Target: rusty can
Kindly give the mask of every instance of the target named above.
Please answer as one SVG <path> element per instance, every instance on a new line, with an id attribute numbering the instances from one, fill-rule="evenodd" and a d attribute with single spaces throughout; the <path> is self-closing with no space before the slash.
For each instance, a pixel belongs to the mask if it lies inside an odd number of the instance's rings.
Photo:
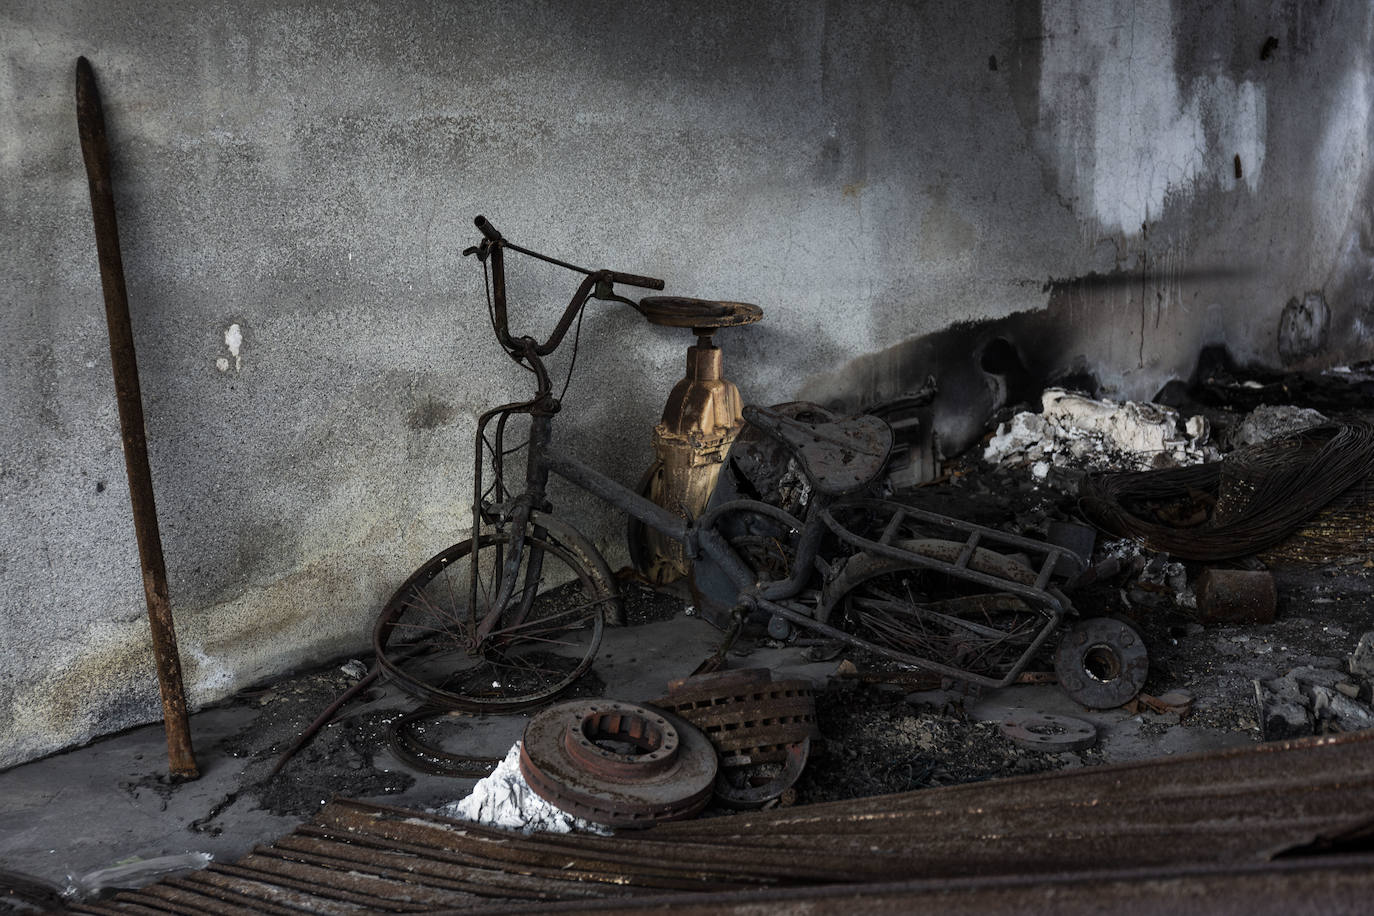
<path id="1" fill-rule="evenodd" d="M 1195 584 L 1199 614 L 1203 624 L 1261 624 L 1274 622 L 1278 592 L 1271 572 L 1208 568 L 1198 577 Z"/>

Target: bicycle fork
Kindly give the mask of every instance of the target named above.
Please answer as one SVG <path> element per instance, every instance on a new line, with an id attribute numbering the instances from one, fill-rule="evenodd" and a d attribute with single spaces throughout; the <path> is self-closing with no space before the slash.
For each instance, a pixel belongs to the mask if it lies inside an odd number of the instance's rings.
<path id="1" fill-rule="evenodd" d="M 543 548 L 531 544 L 526 557 L 525 543 L 535 505 L 543 507 L 550 467 L 543 457 L 551 437 L 552 418 L 559 408 L 556 399 L 542 398 L 530 406 L 531 423 L 525 492 L 513 502 L 510 515 L 502 523 L 509 525 L 511 533 L 508 551 L 497 544 L 494 568 L 499 571 L 499 582 L 492 605 L 479 617 L 478 605 L 480 563 L 477 549 L 471 552 L 472 570 L 469 583 L 470 622 L 476 625 L 471 649 L 475 652 L 505 618 L 505 626 L 517 626 L 525 620 L 538 593 L 544 554 Z M 474 537 L 478 537 L 483 519 L 481 476 L 485 425 L 494 411 L 479 420 L 477 435 L 477 462 L 473 516 Z M 497 496 L 503 495 L 502 468 L 504 428 L 506 412 L 499 421 L 494 466 Z M 515 596 L 522 560 L 526 566 L 515 615 L 505 615 Z M 531 533 L 534 542 L 542 542 L 547 534 L 542 527 L 536 525 Z"/>

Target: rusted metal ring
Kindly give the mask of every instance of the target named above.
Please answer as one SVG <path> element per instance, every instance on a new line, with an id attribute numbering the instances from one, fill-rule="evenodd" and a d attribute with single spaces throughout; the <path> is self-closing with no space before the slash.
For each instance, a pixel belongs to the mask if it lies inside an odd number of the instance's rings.
<path id="1" fill-rule="evenodd" d="M 1148 652 L 1141 634 L 1126 622 L 1112 618 L 1098 617 L 1077 622 L 1066 631 L 1060 641 L 1055 656 L 1055 667 L 1062 689 L 1072 698 L 1089 709 L 1105 709 L 1118 707 L 1135 697 L 1147 678 L 1149 665 Z"/>
<path id="2" fill-rule="evenodd" d="M 589 706 L 575 726 L 570 725 L 564 732 L 563 744 L 569 758 L 587 771 L 608 779 L 640 779 L 659 774 L 674 764 L 681 739 L 677 729 L 660 714 L 640 715 L 627 704 L 610 703 Z M 636 748 L 634 753 L 618 752 L 603 746 L 607 740 Z"/>
<path id="3" fill-rule="evenodd" d="M 580 700 L 553 706 L 534 717 L 526 727 L 521 748 L 521 774 L 538 795 L 566 812 L 593 822 L 616 827 L 647 827 L 657 822 L 688 817 L 698 812 L 710 800 L 717 771 L 716 750 L 700 730 L 669 712 L 613 700 Z"/>
<path id="4" fill-rule="evenodd" d="M 716 777 L 715 796 L 723 804 L 738 808 L 759 807 L 780 797 L 797 782 L 808 760 L 811 742 L 809 738 L 786 746 L 781 773 L 761 785 L 736 785 L 731 776 L 743 775 L 738 771 L 753 769 L 752 764 L 738 767 L 723 767 Z"/>
<path id="5" fill-rule="evenodd" d="M 1001 722 L 1000 729 L 1002 734 L 1023 749 L 1048 752 L 1065 752 L 1083 750 L 1091 747 L 1097 742 L 1097 729 L 1092 723 L 1074 717 L 1044 714 L 1035 714 Z"/>

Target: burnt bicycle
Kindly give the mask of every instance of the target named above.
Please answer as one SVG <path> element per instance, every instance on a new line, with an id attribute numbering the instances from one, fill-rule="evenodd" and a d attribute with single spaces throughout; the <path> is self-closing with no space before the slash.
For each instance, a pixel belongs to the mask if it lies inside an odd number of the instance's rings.
<path id="1" fill-rule="evenodd" d="M 372 635 L 379 665 L 408 691 L 434 705 L 476 712 L 510 712 L 543 703 L 566 690 L 592 666 L 606 625 L 623 623 L 623 605 L 610 567 L 591 541 L 555 511 L 548 496 L 549 475 L 556 475 L 615 507 L 646 527 L 682 545 L 692 568 L 692 591 L 704 615 L 729 630 L 751 617 L 764 620 L 779 639 L 800 632 L 973 684 L 1002 687 L 1014 681 L 1074 610 L 1055 582 L 1081 569 L 1082 561 L 1067 548 L 938 515 L 873 495 L 892 448 L 892 430 L 878 416 L 838 417 L 813 404 L 744 408 L 745 428 L 728 451 L 727 468 L 699 519 L 672 512 L 560 450 L 552 442 L 553 421 L 562 407 L 545 361 L 574 333 L 590 300 L 626 305 L 656 323 L 709 329 L 755 320 L 759 309 L 749 304 L 673 297 L 626 298 L 615 287 L 664 288 L 658 278 L 577 266 L 515 244 L 479 215 L 480 243 L 464 252 L 482 263 L 491 329 L 506 354 L 535 377 L 533 397 L 493 408 L 477 418 L 471 537 L 433 556 L 402 584 L 380 612 Z M 1146 667 L 1138 635 L 1108 633 L 1100 629 L 1071 631 L 1058 650 L 1061 681 L 1087 677 L 1086 689 L 1102 706 L 1119 705 L 1138 691 Z M 546 340 L 511 333 L 504 260 L 511 251 L 584 276 Z M 507 459 L 524 451 L 524 475 L 508 474 Z M 522 416 L 523 442 L 511 421 Z"/>

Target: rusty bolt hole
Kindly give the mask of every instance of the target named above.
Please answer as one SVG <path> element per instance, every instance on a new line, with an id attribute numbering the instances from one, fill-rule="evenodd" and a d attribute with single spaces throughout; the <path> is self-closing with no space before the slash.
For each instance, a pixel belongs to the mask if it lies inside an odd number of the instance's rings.
<path id="1" fill-rule="evenodd" d="M 604 756 L 639 758 L 650 760 L 662 759 L 675 751 L 678 741 L 676 732 L 666 720 L 659 718 L 650 719 L 633 713 L 593 711 L 582 718 L 580 741 L 584 746 L 598 751 Z"/>
<path id="2" fill-rule="evenodd" d="M 1106 683 L 1112 682 L 1122 675 L 1122 665 L 1120 655 L 1109 646 L 1104 644 L 1096 644 L 1089 648 L 1083 656 L 1083 667 L 1087 674 L 1099 682 Z"/>

